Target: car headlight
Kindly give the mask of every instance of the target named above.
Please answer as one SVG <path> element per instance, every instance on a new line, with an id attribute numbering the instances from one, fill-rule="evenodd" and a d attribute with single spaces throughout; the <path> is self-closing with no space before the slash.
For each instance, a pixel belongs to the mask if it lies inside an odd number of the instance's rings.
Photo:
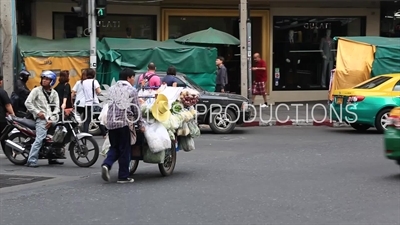
<path id="1" fill-rule="evenodd" d="M 243 111 L 247 111 L 249 108 L 249 104 L 247 102 L 243 102 L 241 108 Z"/>

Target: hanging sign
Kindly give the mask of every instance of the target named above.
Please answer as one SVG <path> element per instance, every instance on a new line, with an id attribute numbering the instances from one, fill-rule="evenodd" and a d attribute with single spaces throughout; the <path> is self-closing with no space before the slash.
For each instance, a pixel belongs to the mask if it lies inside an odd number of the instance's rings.
<path id="1" fill-rule="evenodd" d="M 280 69 L 279 68 L 275 68 L 275 75 L 274 73 L 275 81 L 275 86 L 279 86 L 280 74 Z"/>
<path id="2" fill-rule="evenodd" d="M 306 29 L 313 29 L 311 30 L 318 29 L 329 29 L 331 25 L 331 23 L 305 23 L 303 27 Z"/>
<path id="3" fill-rule="evenodd" d="M 120 26 L 120 21 L 98 21 L 97 27 L 108 28 L 119 28 Z"/>

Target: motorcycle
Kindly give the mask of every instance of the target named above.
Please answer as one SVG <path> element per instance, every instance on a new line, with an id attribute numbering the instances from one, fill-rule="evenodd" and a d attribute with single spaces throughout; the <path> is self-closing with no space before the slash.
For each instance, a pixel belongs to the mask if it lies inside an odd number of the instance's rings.
<path id="1" fill-rule="evenodd" d="M 71 160 L 79 167 L 89 167 L 95 164 L 99 156 L 99 147 L 96 141 L 91 134 L 85 133 L 79 131 L 79 124 L 75 117 L 75 114 L 72 112 L 67 116 L 51 126 L 45 139 L 39 152 L 39 159 L 66 159 L 65 154 L 65 147 L 69 144 L 68 150 L 70 153 Z M 27 162 L 30 150 L 36 136 L 35 127 L 35 121 L 31 119 L 17 117 L 15 116 L 6 116 L 7 126 L 2 132 L 1 140 L 7 139 L 4 153 L 11 162 L 16 165 L 25 165 Z M 93 151 L 94 153 L 92 159 L 89 159 L 88 154 Z M 78 160 L 83 157 L 88 162 L 82 162 Z M 20 155 L 24 156 L 21 160 L 15 158 Z M 19 131 L 8 134 L 14 129 Z M 90 143 L 93 147 L 89 149 L 88 144 Z"/>

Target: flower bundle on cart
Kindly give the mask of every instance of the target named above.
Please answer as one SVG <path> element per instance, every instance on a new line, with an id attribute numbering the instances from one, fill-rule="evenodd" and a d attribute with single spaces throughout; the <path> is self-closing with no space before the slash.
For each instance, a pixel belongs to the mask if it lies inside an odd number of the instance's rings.
<path id="1" fill-rule="evenodd" d="M 171 148 L 173 143 L 177 143 L 177 149 L 181 149 L 185 151 L 191 151 L 195 149 L 194 138 L 200 136 L 200 130 L 197 123 L 197 112 L 195 108 L 199 98 L 199 92 L 193 89 L 176 87 L 168 87 L 162 86 L 157 91 L 151 90 L 143 90 L 139 91 L 139 101 L 143 117 L 147 122 L 145 134 L 145 137 L 151 152 L 156 153 Z"/>

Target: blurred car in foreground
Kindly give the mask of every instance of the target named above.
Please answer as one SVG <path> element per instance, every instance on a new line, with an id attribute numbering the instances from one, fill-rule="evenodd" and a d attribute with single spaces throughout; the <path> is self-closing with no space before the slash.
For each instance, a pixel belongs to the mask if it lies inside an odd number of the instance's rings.
<path id="1" fill-rule="evenodd" d="M 400 74 L 388 74 L 374 77 L 352 88 L 336 90 L 332 93 L 334 98 L 331 104 L 332 109 L 331 112 L 331 117 L 333 120 L 347 122 L 355 129 L 360 131 L 364 131 L 374 126 L 379 132 L 384 132 L 389 124 L 389 112 L 394 108 L 400 105 Z M 339 116 L 335 114 L 336 112 L 340 115 Z M 332 113 L 334 109 L 335 113 Z"/>
<path id="2" fill-rule="evenodd" d="M 389 118 L 389 125 L 387 129 L 384 134 L 384 147 L 385 155 L 388 159 L 396 161 L 399 166 L 400 164 L 400 107 L 396 107 L 390 111 Z"/>

